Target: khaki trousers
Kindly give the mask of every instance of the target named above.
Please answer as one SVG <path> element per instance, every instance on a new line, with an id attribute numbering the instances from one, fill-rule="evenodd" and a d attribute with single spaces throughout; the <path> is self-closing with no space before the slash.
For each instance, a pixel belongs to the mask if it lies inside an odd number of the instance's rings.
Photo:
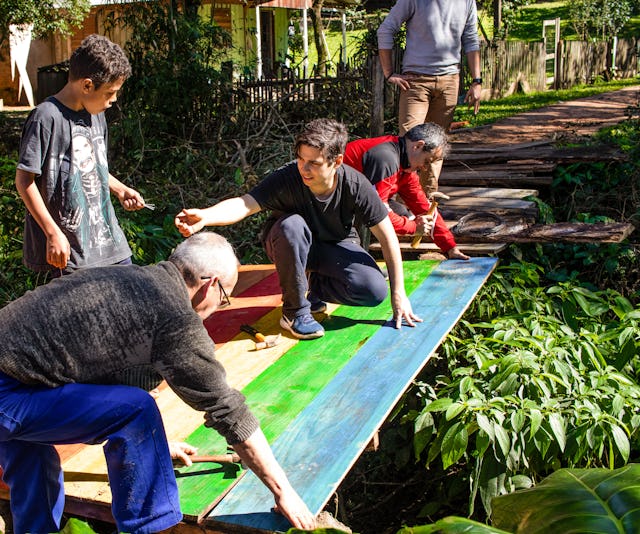
<path id="1" fill-rule="evenodd" d="M 451 124 L 458 99 L 459 81 L 459 74 L 436 76 L 413 73 L 406 73 L 410 86 L 409 90 L 400 92 L 399 109 L 399 135 L 403 135 L 415 125 L 431 122 L 438 124 L 448 131 Z M 433 163 L 423 171 L 419 172 L 421 184 L 427 195 L 438 189 L 438 181 L 442 168 L 442 160 Z"/>

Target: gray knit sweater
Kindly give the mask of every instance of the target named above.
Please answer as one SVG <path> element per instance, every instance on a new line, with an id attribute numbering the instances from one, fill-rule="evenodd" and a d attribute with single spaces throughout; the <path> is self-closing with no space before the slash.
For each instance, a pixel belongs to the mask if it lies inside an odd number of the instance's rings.
<path id="1" fill-rule="evenodd" d="M 115 266 L 83 270 L 53 281 L 26 294 L 0 310 L 0 371 L 26 384 L 39 384 L 54 387 L 70 383 L 114 384 L 124 372 L 151 365 L 185 403 L 197 410 L 205 412 L 205 425 L 214 428 L 231 444 L 244 441 L 257 429 L 258 423 L 245 404 L 243 395 L 227 385 L 224 368 L 214 357 L 215 346 L 198 315 L 193 311 L 182 275 L 171 262 L 163 262 L 152 266 Z"/>

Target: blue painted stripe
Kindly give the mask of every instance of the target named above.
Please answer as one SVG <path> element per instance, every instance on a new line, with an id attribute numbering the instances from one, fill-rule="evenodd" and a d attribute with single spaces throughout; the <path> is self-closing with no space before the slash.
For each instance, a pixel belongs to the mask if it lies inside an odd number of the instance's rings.
<path id="1" fill-rule="evenodd" d="M 272 445 L 275 454 L 296 489 L 313 513 L 319 513 L 409 385 L 460 318 L 497 264 L 496 258 L 474 258 L 467 262 L 443 261 L 411 295 L 413 310 L 425 320 L 415 328 L 404 327 L 399 331 L 389 327 L 382 328 L 370 338 L 342 370 L 287 428 Z M 290 526 L 282 516 L 271 512 L 274 498 L 253 473 L 248 473 L 206 518 L 205 524 L 231 523 L 271 531 L 287 530 Z"/>

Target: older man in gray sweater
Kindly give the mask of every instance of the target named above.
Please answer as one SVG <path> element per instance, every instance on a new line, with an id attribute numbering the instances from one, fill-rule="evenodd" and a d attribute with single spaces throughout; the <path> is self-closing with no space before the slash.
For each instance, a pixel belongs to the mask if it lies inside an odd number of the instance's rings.
<path id="1" fill-rule="evenodd" d="M 204 412 L 205 425 L 219 432 L 274 494 L 277 508 L 298 528 L 313 528 L 314 519 L 293 488 L 272 453 L 255 417 L 250 413 L 242 395 L 227 384 L 224 369 L 214 356 L 215 346 L 201 322 L 219 308 L 237 281 L 237 259 L 228 241 L 215 233 L 203 233 L 183 241 L 166 262 L 150 266 L 115 266 L 83 270 L 29 292 L 0 310 L 0 460 L 4 480 L 9 486 L 15 533 L 40 533 L 59 532 L 64 502 L 63 474 L 54 443 L 103 443 L 112 494 L 112 509 L 119 533 L 155 533 L 176 525 L 182 518 L 170 451 L 158 408 L 150 395 L 142 389 L 121 384 L 120 377 L 138 369 L 152 368 L 191 407 Z"/>

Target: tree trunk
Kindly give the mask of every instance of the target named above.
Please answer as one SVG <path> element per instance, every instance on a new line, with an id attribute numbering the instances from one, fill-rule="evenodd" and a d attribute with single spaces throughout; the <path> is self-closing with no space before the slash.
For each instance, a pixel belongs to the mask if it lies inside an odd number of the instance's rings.
<path id="1" fill-rule="evenodd" d="M 317 69 L 318 67 L 318 74 L 322 75 L 328 62 L 328 47 L 325 36 L 321 13 L 323 8 L 324 0 L 314 0 L 311 13 L 312 22 L 314 33 L 314 43 L 316 48 L 318 60 Z"/>

